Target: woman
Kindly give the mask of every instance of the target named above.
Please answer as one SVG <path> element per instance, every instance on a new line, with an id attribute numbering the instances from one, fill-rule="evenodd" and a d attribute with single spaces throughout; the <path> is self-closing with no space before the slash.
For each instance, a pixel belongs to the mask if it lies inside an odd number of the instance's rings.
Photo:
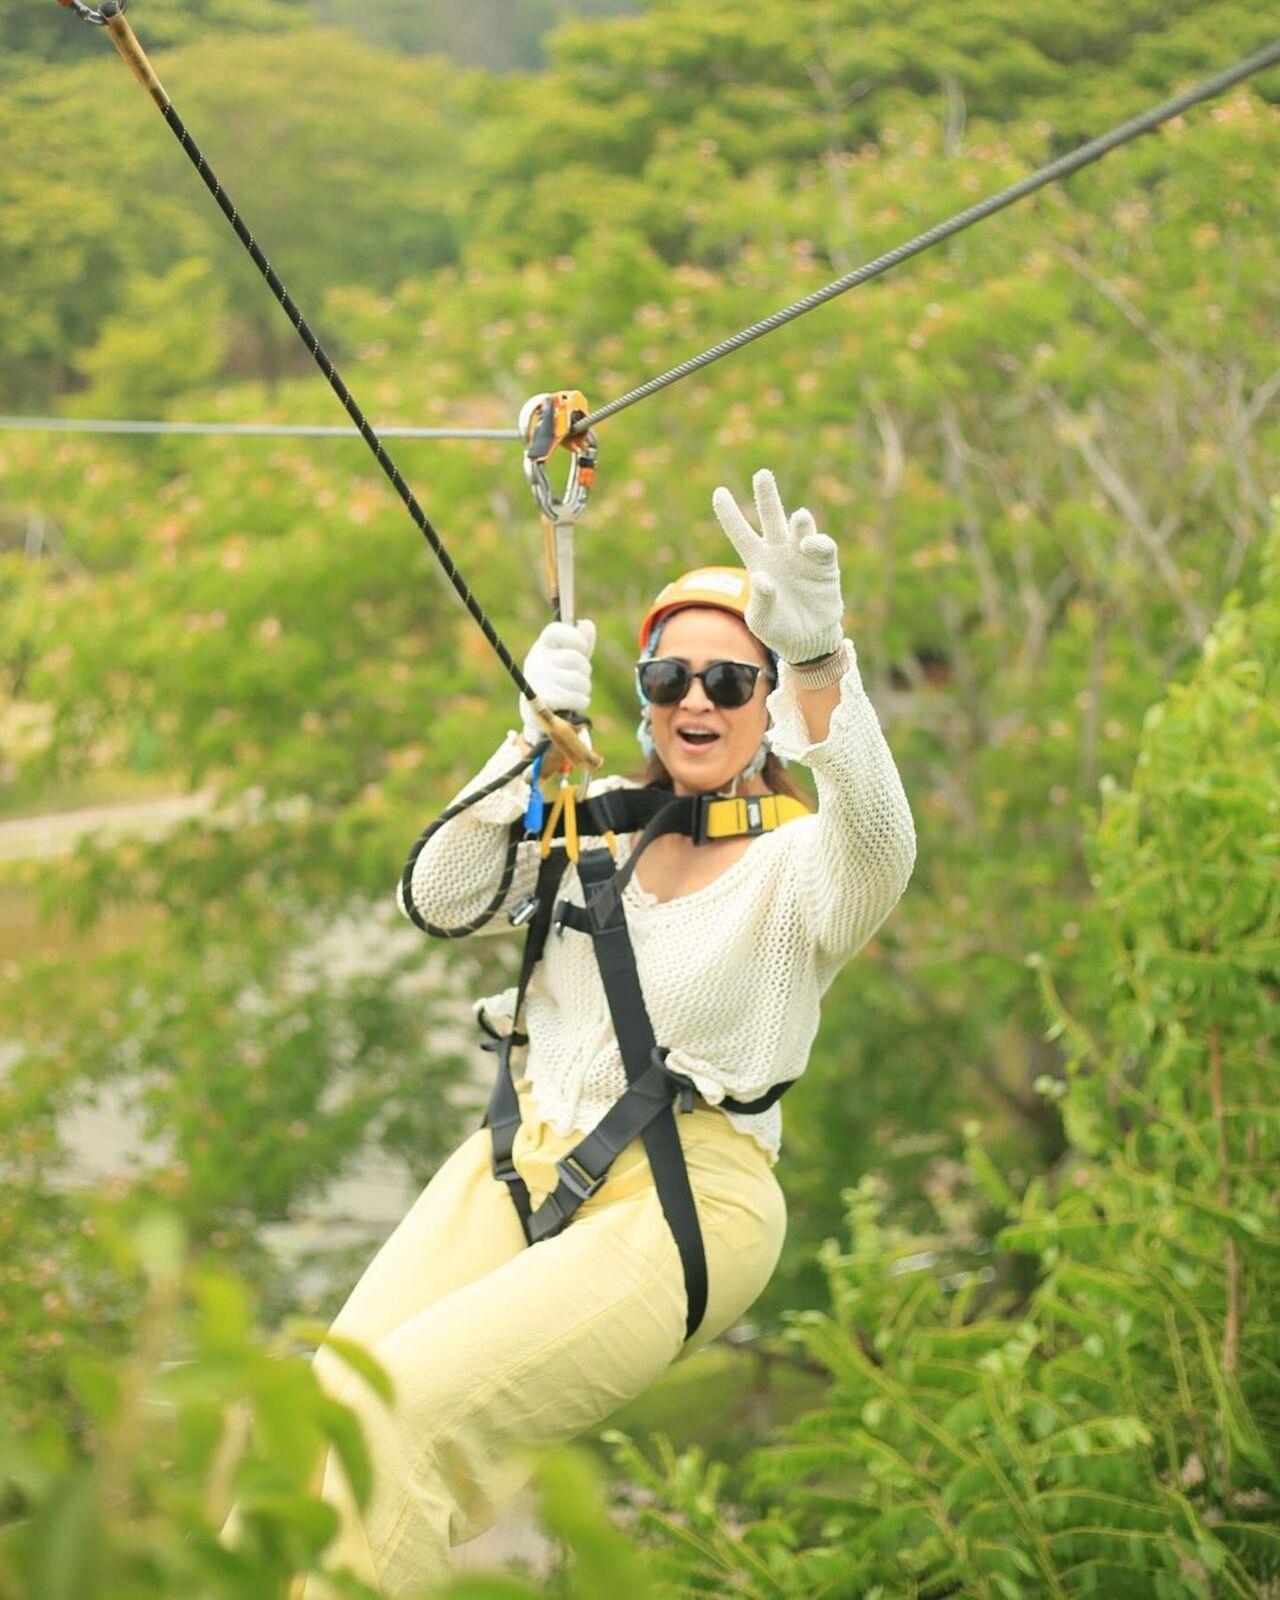
<path id="1" fill-rule="evenodd" d="M 397 1394 L 390 1409 L 322 1346 L 315 1361 L 322 1383 L 359 1413 L 375 1468 L 372 1501 L 358 1512 L 332 1454 L 322 1490 L 342 1519 L 329 1559 L 394 1597 L 448 1574 L 450 1548 L 483 1533 L 528 1480 L 533 1449 L 588 1431 L 742 1316 L 770 1280 L 782 1247 L 787 1216 L 779 1182 L 780 1106 L 746 1117 L 717 1108 L 724 1098 L 750 1099 L 802 1072 L 818 1022 L 818 1001 L 842 964 L 865 943 L 899 899 L 914 865 L 915 832 L 902 784 L 844 636 L 836 546 L 802 509 L 788 519 L 768 471 L 753 480 L 763 536 L 757 535 L 725 489 L 715 492 L 714 510 L 746 569 L 703 569 L 665 590 L 642 627 L 640 740 L 650 759 L 639 781 L 690 793 L 796 794 L 780 760 L 803 760 L 814 772 L 820 807 L 762 835 L 704 841 L 666 834 L 649 844 L 622 894 L 644 998 L 670 1065 L 697 1085 L 692 1111 L 675 1117 L 704 1242 L 710 1295 L 698 1331 L 686 1340 L 686 1279 L 640 1138 L 632 1141 L 564 1231 L 528 1246 L 505 1186 L 492 1175 L 490 1129 L 478 1128 L 443 1164 L 362 1277 L 331 1330 L 366 1344 L 389 1372 Z M 552 935 L 526 993 L 528 1042 L 513 1059 L 522 1120 L 511 1155 L 536 1207 L 556 1185 L 556 1164 L 621 1096 L 627 1082 L 589 940 Z M 493 898 L 508 828 L 527 804 L 527 774 L 467 809 L 427 841 L 410 874 L 414 906 L 433 922 L 459 925 Z M 531 686 L 556 709 L 588 710 L 594 624 L 547 624 L 524 665 Z M 463 794 L 495 778 L 541 735 L 521 697 L 522 734 L 511 733 Z M 539 861 L 537 840 L 522 843 L 504 909 L 528 895 Z M 489 1026 L 511 1031 L 514 989 L 475 1003 Z M 592 787 L 595 794 L 635 781 L 613 776 Z M 563 893 L 583 901 L 571 867 Z M 616 839 L 622 865 L 636 835 Z M 500 910 L 486 929 L 510 926 Z"/>

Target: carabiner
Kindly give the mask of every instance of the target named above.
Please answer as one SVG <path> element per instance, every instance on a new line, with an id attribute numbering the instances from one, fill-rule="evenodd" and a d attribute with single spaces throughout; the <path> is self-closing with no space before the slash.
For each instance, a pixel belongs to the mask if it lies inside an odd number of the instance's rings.
<path id="1" fill-rule="evenodd" d="M 589 413 L 589 404 L 580 390 L 536 394 L 526 401 L 519 414 L 518 428 L 527 445 L 524 457 L 525 475 L 541 514 L 555 525 L 571 524 L 582 514 L 594 480 L 598 445 L 594 430 L 575 436 L 569 431 Z M 563 444 L 571 458 L 565 489 L 559 498 L 552 491 L 546 464 L 554 448 Z"/>
<path id="2" fill-rule="evenodd" d="M 80 0 L 58 0 L 59 4 L 74 11 L 83 21 L 95 25 L 106 25 L 108 19 L 99 9 L 85 4 Z M 121 12 L 125 10 L 125 0 L 118 0 L 115 10 Z"/>
<path id="3" fill-rule="evenodd" d="M 576 616 L 574 544 L 574 523 L 584 510 L 595 476 L 597 448 L 593 431 L 576 436 L 572 431 L 589 413 L 589 403 L 580 390 L 568 390 L 535 395 L 526 401 L 519 414 L 518 427 L 526 446 L 523 457 L 524 471 L 541 514 L 544 536 L 544 561 L 548 597 L 555 618 L 572 625 Z M 564 495 L 559 498 L 552 492 L 546 468 L 547 459 L 559 444 L 570 453 L 570 467 Z M 600 764 L 598 756 L 591 765 L 584 763 L 576 798 L 578 802 L 586 801 L 593 767 Z M 589 733 L 585 725 L 577 726 L 578 740 L 593 754 Z M 581 750 L 563 769 L 566 773 L 583 758 Z M 547 855 L 549 835 L 544 834 L 543 856 Z M 571 859 L 577 860 L 576 829 Z M 563 787 L 556 804 L 562 811 Z M 566 830 L 576 819 L 566 816 Z"/>

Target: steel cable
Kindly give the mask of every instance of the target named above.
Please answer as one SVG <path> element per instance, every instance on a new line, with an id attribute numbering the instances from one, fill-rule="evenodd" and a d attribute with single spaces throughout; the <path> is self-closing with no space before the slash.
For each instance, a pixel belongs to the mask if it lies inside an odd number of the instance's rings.
<path id="1" fill-rule="evenodd" d="M 1060 180 L 1185 111 L 1270 66 L 1280 64 L 1280 39 L 1178 95 L 1170 98 L 911 239 L 594 410 L 570 430 L 576 438 L 595 425 L 841 295 L 868 282 L 1051 183 Z M 171 105 L 161 108 L 194 164 L 357 425 L 356 429 L 302 425 L 169 423 L 0 416 L 0 427 L 92 432 L 351 436 L 358 432 L 367 440 L 404 499 L 409 492 L 398 483 L 394 465 L 378 451 L 374 435 L 321 348 L 223 192 Z M 516 440 L 518 430 L 390 427 L 378 430 L 382 437 Z M 414 518 L 432 542 L 456 588 L 462 582 L 420 511 Z M 472 610 L 465 583 L 458 590 Z M 412 515 L 416 502 L 406 499 Z"/>
<path id="2" fill-rule="evenodd" d="M 869 281 L 1052 182 L 1062 179 L 1136 137 L 1280 60 L 1279 39 L 1196 86 L 1157 105 L 888 252 L 593 411 L 569 431 L 574 438 L 590 428 L 842 294 Z M 96 11 L 77 0 L 62 0 L 88 21 L 107 24 L 127 62 L 148 92 L 355 425 L 431 547 L 453 587 L 523 696 L 533 702 L 535 693 L 461 575 L 437 533 L 304 317 L 249 231 L 151 69 L 123 17 L 123 0 L 108 0 Z M 163 432 L 211 432 L 225 427 L 217 424 L 98 423 L 84 420 L 80 431 Z M 506 891 L 514 849 L 508 855 L 497 896 L 473 923 L 457 930 L 434 927 L 414 914 L 421 927 L 442 937 L 458 937 L 489 917 Z M 409 887 L 416 856 L 435 829 L 481 796 L 475 795 L 449 809 L 424 831 L 404 872 L 406 906 L 413 907 Z M 514 437 L 510 432 L 492 430 L 387 430 L 408 437 Z M 80 419 L 0 419 L 10 426 L 64 425 L 70 430 Z M 532 764 L 530 755 L 481 792 L 495 790 Z M 227 431 L 265 431 L 254 424 L 231 425 Z M 346 433 L 350 430 L 284 429 L 280 431 Z"/>
<path id="3" fill-rule="evenodd" d="M 176 422 L 167 420 L 95 419 L 10 415 L 0 415 L 0 429 L 83 433 L 236 436 L 334 437 L 356 438 L 361 436 L 358 429 L 324 425 L 253 423 Z M 522 437 L 516 429 L 484 428 L 448 428 L 397 426 L 383 426 L 376 430 L 380 438 L 517 441 Z"/>
<path id="4" fill-rule="evenodd" d="M 367 444 L 439 560 L 446 575 L 519 690 L 531 703 L 538 697 L 454 563 L 449 552 L 314 333 L 231 202 L 171 102 L 160 110 L 214 199 L 230 223 Z"/>
<path id="5" fill-rule="evenodd" d="M 590 413 L 570 431 L 575 436 L 844 293 L 886 273 L 894 267 L 1049 184 L 1067 176 L 1189 108 L 1280 61 L 1280 40 L 1275 41 L 1190 89 L 1155 106 L 930 229 L 635 388 Z"/>

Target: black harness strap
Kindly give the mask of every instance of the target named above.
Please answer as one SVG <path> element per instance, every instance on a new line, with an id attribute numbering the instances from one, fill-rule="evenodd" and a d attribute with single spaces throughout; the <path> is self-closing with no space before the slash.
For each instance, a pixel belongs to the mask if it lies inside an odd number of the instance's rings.
<path id="1" fill-rule="evenodd" d="M 726 1095 L 716 1104 L 726 1110 L 741 1114 L 757 1114 L 769 1109 L 796 1080 L 791 1078 L 775 1084 L 762 1095 L 749 1101 Z M 556 907 L 552 925 L 558 930 L 562 924 L 590 934 L 595 931 L 590 911 L 562 899 Z M 686 1076 L 664 1067 L 665 1079 L 675 1088 L 683 1090 L 686 1084 L 693 1093 L 696 1088 Z M 606 898 L 596 895 L 591 904 L 591 910 L 599 912 L 599 908 L 612 903 L 612 896 Z M 657 1047 L 657 1055 L 664 1064 L 668 1052 L 666 1047 Z M 569 1154 L 575 1158 L 582 1145 Z M 598 1126 L 605 1126 L 609 1113 Z M 689 1106 L 682 1105 L 682 1110 L 689 1110 Z"/>
<path id="2" fill-rule="evenodd" d="M 510 1068 L 510 1051 L 515 1044 L 527 1043 L 527 1036 L 515 1031 L 520 1021 L 525 992 L 533 970 L 541 956 L 551 924 L 557 890 L 569 861 L 564 851 L 553 851 L 541 861 L 535 889 L 535 910 L 527 932 L 510 1034 L 484 1041 L 480 1048 L 494 1051 L 499 1061 L 488 1106 L 480 1127 L 490 1126 L 492 1142 L 492 1168 L 494 1177 L 507 1185 L 528 1243 L 534 1242 L 530 1231 L 531 1203 L 528 1189 L 512 1162 L 513 1142 L 521 1121 L 520 1107 Z"/>
<path id="3" fill-rule="evenodd" d="M 671 1082 L 656 1043 L 640 987 L 635 956 L 618 896 L 594 892 L 612 888 L 615 877 L 614 859 L 606 848 L 582 851 L 577 865 L 591 922 L 590 933 L 629 1086 L 622 1099 L 634 1096 L 644 1144 L 663 1210 L 682 1259 L 687 1291 L 686 1340 L 697 1329 L 705 1312 L 708 1286 L 705 1253 L 695 1205 L 672 1108 Z M 567 1159 L 558 1165 L 562 1180 L 553 1194 L 558 1214 L 571 1215 L 604 1173 L 591 1173 L 591 1185 L 583 1185 L 565 1174 L 572 1171 Z M 682 1109 L 692 1110 L 693 1085 L 680 1077 Z M 582 1144 L 569 1155 L 578 1160 Z"/>
<path id="4" fill-rule="evenodd" d="M 528 1244 L 556 1236 L 568 1225 L 582 1204 L 600 1190 L 614 1161 L 636 1137 L 642 1138 L 664 1214 L 680 1255 L 687 1289 L 686 1340 L 697 1330 L 705 1314 L 709 1286 L 705 1250 L 673 1108 L 677 1100 L 683 1113 L 693 1111 L 696 1087 L 692 1079 L 666 1066 L 668 1049 L 657 1044 L 643 994 L 620 896 L 645 845 L 664 832 L 679 832 L 699 841 L 706 837 L 707 805 L 715 796 L 673 797 L 668 790 L 617 790 L 588 800 L 580 808 L 582 832 L 590 836 L 644 829 L 620 872 L 607 848 L 582 849 L 577 865 L 585 905 L 555 897 L 570 860 L 564 848 L 553 850 L 540 864 L 518 985 L 511 1033 L 482 1042 L 499 1060 L 483 1124 L 491 1129 L 493 1176 L 507 1185 Z M 559 932 L 568 927 L 590 936 L 623 1062 L 628 1087 L 592 1130 L 555 1163 L 559 1182 L 536 1209 L 511 1157 L 521 1115 L 509 1061 L 513 1046 L 529 1042 L 518 1029 L 527 985 L 553 925 Z M 791 1084 L 789 1079 L 750 1101 L 727 1096 L 718 1104 L 728 1111 L 754 1115 L 771 1107 Z M 743 831 L 765 832 L 758 813 Z"/>

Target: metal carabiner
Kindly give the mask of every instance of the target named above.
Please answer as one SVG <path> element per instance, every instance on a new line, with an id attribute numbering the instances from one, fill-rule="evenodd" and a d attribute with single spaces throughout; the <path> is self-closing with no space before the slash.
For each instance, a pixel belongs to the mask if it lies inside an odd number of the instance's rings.
<path id="1" fill-rule="evenodd" d="M 576 436 L 570 430 L 589 413 L 589 404 L 580 390 L 536 394 L 526 401 L 519 414 L 518 429 L 526 444 L 523 469 L 541 515 L 556 525 L 571 524 L 583 513 L 594 478 L 597 456 L 597 440 L 593 429 Z M 558 498 L 552 490 L 546 464 L 555 447 L 562 445 L 569 451 L 571 460 L 564 492 Z"/>
<path id="2" fill-rule="evenodd" d="M 83 21 L 95 25 L 106 25 L 108 18 L 98 9 L 83 3 L 82 0 L 58 0 L 59 4 L 74 11 Z M 121 13 L 125 8 L 124 0 L 119 0 L 114 10 Z"/>

